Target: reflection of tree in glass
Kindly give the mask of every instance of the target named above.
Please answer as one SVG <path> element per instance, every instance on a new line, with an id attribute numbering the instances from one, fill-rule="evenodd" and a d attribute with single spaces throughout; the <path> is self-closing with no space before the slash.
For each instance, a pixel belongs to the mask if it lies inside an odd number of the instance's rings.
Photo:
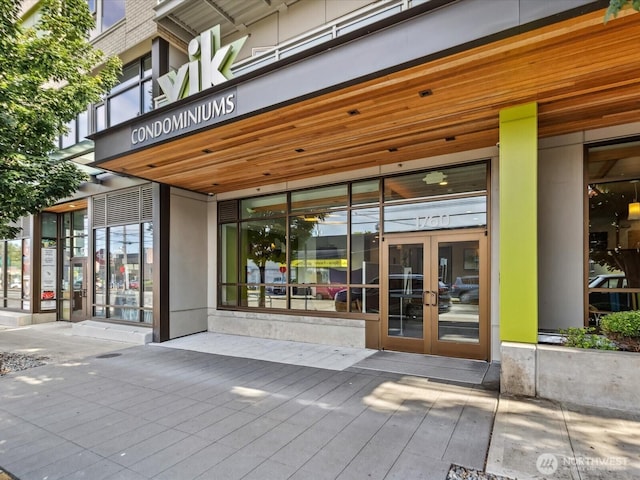
<path id="1" fill-rule="evenodd" d="M 282 264 L 286 262 L 286 254 L 287 236 L 285 218 L 268 218 L 274 214 L 265 210 L 259 219 L 254 219 L 247 224 L 247 258 L 253 261 L 259 269 L 260 278 L 259 299 L 258 307 L 265 307 L 265 278 L 266 266 L 269 261 Z M 289 239 L 294 250 L 310 236 L 316 221 L 308 221 L 301 217 L 292 217 L 289 235 Z"/>
<path id="2" fill-rule="evenodd" d="M 588 185 L 590 229 L 599 228 L 598 224 L 608 227 L 612 225 L 615 229 L 615 248 L 609 250 L 596 248 L 591 244 L 589 251 L 589 256 L 592 261 L 611 270 L 620 270 L 624 272 L 627 280 L 627 285 L 631 288 L 640 288 L 640 250 L 633 248 L 623 248 L 620 237 L 620 229 L 628 226 L 625 221 L 628 213 L 628 205 L 631 199 L 620 192 L 607 188 L 609 184 L 601 185 Z"/>

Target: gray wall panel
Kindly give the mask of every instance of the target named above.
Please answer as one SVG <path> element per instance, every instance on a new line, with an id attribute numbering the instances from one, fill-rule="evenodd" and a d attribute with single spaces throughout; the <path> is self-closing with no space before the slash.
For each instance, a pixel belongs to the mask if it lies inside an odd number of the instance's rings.
<path id="1" fill-rule="evenodd" d="M 554 329 L 583 326 L 584 263 L 583 262 L 583 216 L 580 207 L 583 202 L 584 193 L 583 178 L 583 147 L 582 143 L 539 150 L 538 189 L 538 232 L 539 248 L 538 253 L 539 277 L 539 329 Z"/>
<path id="2" fill-rule="evenodd" d="M 171 189 L 170 262 L 170 338 L 176 337 L 207 330 L 207 260 L 208 250 L 207 215 L 207 197 L 175 189 Z"/>

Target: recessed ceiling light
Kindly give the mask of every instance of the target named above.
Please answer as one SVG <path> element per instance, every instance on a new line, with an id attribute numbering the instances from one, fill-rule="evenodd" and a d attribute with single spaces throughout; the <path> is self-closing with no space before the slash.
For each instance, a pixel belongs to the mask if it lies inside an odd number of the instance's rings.
<path id="1" fill-rule="evenodd" d="M 454 136 L 450 136 L 445 138 L 445 141 L 448 142 L 456 140 L 456 137 Z"/>
<path id="2" fill-rule="evenodd" d="M 263 176 L 270 176 L 270 173 L 269 172 L 265 172 L 264 171 Z"/>
<path id="3" fill-rule="evenodd" d="M 347 113 L 351 116 L 352 116 L 360 114 L 360 111 L 356 109 L 352 109 L 354 110 L 349 110 Z"/>
<path id="4" fill-rule="evenodd" d="M 305 149 L 301 148 L 297 148 L 299 149 L 295 149 L 296 152 L 301 153 L 305 151 Z"/>
<path id="5" fill-rule="evenodd" d="M 426 97 L 432 95 L 433 93 L 431 89 L 426 89 L 419 92 L 418 93 L 420 97 Z"/>
<path id="6" fill-rule="evenodd" d="M 154 164 L 148 164 L 147 166 L 150 168 L 155 168 L 158 167 Z"/>
<path id="7" fill-rule="evenodd" d="M 206 148 L 207 149 L 203 149 L 202 152 L 208 154 L 213 153 L 213 150 Z"/>
<path id="8" fill-rule="evenodd" d="M 397 152 L 398 150 L 398 148 L 394 147 L 390 148 L 387 150 L 390 152 Z"/>

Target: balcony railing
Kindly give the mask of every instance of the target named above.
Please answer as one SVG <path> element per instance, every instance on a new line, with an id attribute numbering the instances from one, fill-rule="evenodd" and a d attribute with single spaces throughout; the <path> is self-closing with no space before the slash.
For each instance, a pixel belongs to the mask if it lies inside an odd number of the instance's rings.
<path id="1" fill-rule="evenodd" d="M 269 64 L 288 57 L 376 22 L 401 12 L 417 5 L 426 3 L 432 0 L 397 0 L 393 1 L 382 1 L 374 3 L 357 11 L 305 33 L 271 48 L 261 48 L 259 52 L 254 50 L 253 56 L 237 62 L 232 66 L 232 71 L 235 77 L 248 73 Z"/>

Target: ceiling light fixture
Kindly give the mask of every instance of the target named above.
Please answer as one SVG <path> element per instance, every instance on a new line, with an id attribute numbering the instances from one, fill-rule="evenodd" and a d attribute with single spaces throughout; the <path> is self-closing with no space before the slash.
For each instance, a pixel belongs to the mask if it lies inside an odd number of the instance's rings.
<path id="1" fill-rule="evenodd" d="M 438 171 L 432 171 L 427 174 L 422 180 L 428 185 L 435 185 L 433 184 L 446 185 L 447 183 L 447 175 L 442 172 Z"/>
<path id="2" fill-rule="evenodd" d="M 295 150 L 297 153 L 301 153 L 305 151 L 303 148 L 297 148 L 299 149 L 295 149 Z"/>
<path id="3" fill-rule="evenodd" d="M 628 220 L 640 220 L 640 202 L 638 202 L 637 184 L 640 180 L 633 180 L 629 182 L 634 184 L 635 197 L 633 202 L 628 204 Z"/>
<path id="4" fill-rule="evenodd" d="M 206 148 L 207 149 L 203 149 L 202 152 L 208 154 L 213 153 L 213 150 Z"/>
<path id="5" fill-rule="evenodd" d="M 351 116 L 352 116 L 360 114 L 360 111 L 356 109 L 352 109 L 354 110 L 349 110 L 347 113 Z"/>
<path id="6" fill-rule="evenodd" d="M 426 97 L 432 95 L 433 93 L 431 89 L 426 89 L 419 92 L 418 93 L 419 96 L 422 97 Z"/>

